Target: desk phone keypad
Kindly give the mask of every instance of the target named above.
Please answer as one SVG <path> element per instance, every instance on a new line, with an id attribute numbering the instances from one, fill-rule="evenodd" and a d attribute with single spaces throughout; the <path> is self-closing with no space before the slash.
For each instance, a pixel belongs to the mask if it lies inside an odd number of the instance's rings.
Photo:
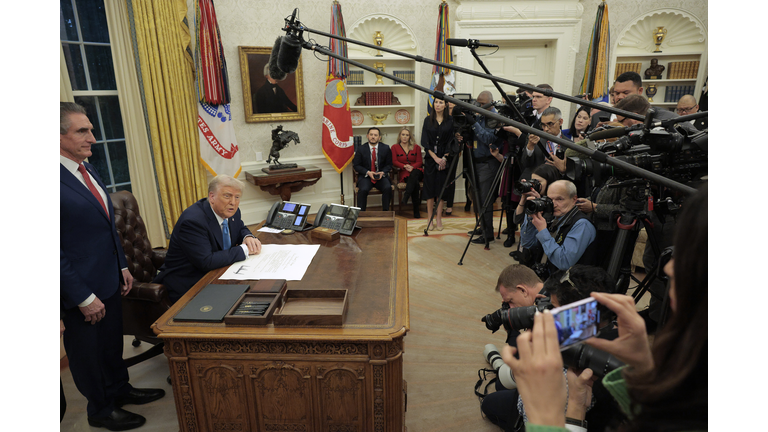
<path id="1" fill-rule="evenodd" d="M 272 225 L 276 228 L 286 229 L 291 228 L 296 216 L 295 214 L 284 213 L 278 212 Z"/>

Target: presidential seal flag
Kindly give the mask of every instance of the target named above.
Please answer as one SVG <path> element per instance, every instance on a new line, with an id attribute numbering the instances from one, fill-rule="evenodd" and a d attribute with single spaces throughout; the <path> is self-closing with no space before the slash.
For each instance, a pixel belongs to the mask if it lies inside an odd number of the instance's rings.
<path id="1" fill-rule="evenodd" d="M 195 57 L 196 57 L 197 80 L 195 84 L 198 92 L 198 126 L 200 141 L 200 155 L 203 166 L 214 176 L 224 174 L 236 177 L 240 174 L 241 168 L 240 158 L 232 120 L 227 69 L 219 29 L 212 0 L 196 0 L 196 20 L 197 24 Z"/>
<path id="2" fill-rule="evenodd" d="M 332 58 L 329 63 L 326 79 L 326 86 L 324 96 L 324 109 L 322 139 L 322 146 L 323 152 L 328 160 L 337 172 L 341 173 L 351 162 L 354 156 L 353 136 L 349 100 L 346 84 L 346 78 L 348 74 L 348 67 L 345 62 Z M 331 34 L 346 37 L 340 4 L 335 0 L 332 6 Z M 330 50 L 347 58 L 347 47 L 345 42 L 330 38 Z"/>

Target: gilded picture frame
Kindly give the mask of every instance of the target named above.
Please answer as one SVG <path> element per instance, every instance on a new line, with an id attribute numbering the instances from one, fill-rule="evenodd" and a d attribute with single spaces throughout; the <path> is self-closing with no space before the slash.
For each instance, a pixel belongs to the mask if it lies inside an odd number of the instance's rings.
<path id="1" fill-rule="evenodd" d="M 303 82 L 303 70 L 302 61 L 300 56 L 296 71 L 288 74 L 286 78 L 275 85 L 269 85 L 264 73 L 264 68 L 268 63 L 272 47 L 256 47 L 238 46 L 239 52 L 244 103 L 245 119 L 248 123 L 291 121 L 305 119 L 305 112 Z"/>

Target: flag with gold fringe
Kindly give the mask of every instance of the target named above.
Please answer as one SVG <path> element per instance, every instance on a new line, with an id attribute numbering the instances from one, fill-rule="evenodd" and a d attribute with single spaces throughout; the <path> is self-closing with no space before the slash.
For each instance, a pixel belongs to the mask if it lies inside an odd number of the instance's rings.
<path id="1" fill-rule="evenodd" d="M 608 91 L 609 87 L 608 66 L 610 46 L 610 33 L 607 4 L 604 0 L 598 7 L 589 47 L 587 51 L 587 58 L 585 63 L 584 76 L 579 89 L 580 94 L 589 94 L 589 99 L 596 102 L 604 101 L 609 102 Z"/>
<path id="2" fill-rule="evenodd" d="M 452 48 L 446 44 L 446 40 L 450 38 L 449 7 L 444 0 L 439 7 L 438 21 L 436 39 L 435 60 L 441 62 L 448 64 L 453 64 L 452 59 Z M 455 73 L 450 69 L 435 65 L 433 68 L 433 74 L 430 86 L 430 89 L 434 91 L 440 91 L 447 95 L 453 95 L 455 91 Z M 428 113 L 432 112 L 434 100 L 433 96 L 429 94 L 428 101 Z"/>
<path id="3" fill-rule="evenodd" d="M 240 156 L 232 120 L 227 69 L 220 33 L 212 0 L 196 0 L 196 46 L 195 50 L 196 84 L 198 95 L 198 123 L 201 161 L 204 167 L 214 176 L 224 174 L 236 177 L 240 174 L 241 169 Z"/>
<path id="4" fill-rule="evenodd" d="M 349 99 L 346 84 L 346 78 L 349 72 L 348 64 L 343 61 L 331 58 L 328 64 L 324 97 L 324 102 L 322 138 L 322 149 L 325 156 L 337 172 L 341 173 L 352 161 L 354 156 L 353 135 Z M 332 6 L 331 25 L 330 34 L 346 37 L 345 29 L 341 7 L 338 1 L 334 1 Z M 336 54 L 344 57 L 348 57 L 346 42 L 330 38 L 330 50 Z"/>

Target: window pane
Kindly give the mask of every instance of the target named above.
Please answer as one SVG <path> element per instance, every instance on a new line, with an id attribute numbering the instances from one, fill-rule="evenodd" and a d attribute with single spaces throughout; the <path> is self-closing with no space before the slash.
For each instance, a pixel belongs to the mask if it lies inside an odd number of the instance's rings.
<path id="1" fill-rule="evenodd" d="M 108 46 L 92 46 L 86 45 L 85 49 L 91 84 L 91 90 L 116 90 L 116 85 L 114 69 L 112 61 L 111 48 Z"/>
<path id="2" fill-rule="evenodd" d="M 79 22 L 82 35 L 84 42 L 102 42 L 109 43 L 109 35 L 103 0 L 77 0 L 76 4 L 77 8 Z"/>
<path id="3" fill-rule="evenodd" d="M 78 96 L 74 98 L 76 103 L 80 104 L 86 109 L 88 117 L 94 127 L 93 134 L 96 140 L 100 141 L 104 139 L 100 127 L 99 120 L 95 104 L 97 98 L 92 96 Z"/>
<path id="4" fill-rule="evenodd" d="M 62 46 L 65 59 L 71 83 L 73 90 L 88 90 L 85 72 L 81 53 L 79 45 L 74 45 L 63 43 Z"/>
<path id="5" fill-rule="evenodd" d="M 121 191 L 126 190 L 132 193 L 132 189 L 130 184 L 125 184 L 127 185 L 122 185 L 115 187 L 116 191 L 117 192 Z"/>
<path id="6" fill-rule="evenodd" d="M 91 146 L 92 154 L 88 159 L 89 163 L 90 163 L 94 166 L 102 181 L 108 186 L 111 184 L 104 146 L 105 145 L 101 143 L 97 143 Z"/>
<path id="7" fill-rule="evenodd" d="M 60 0 L 60 37 L 62 41 L 79 41 L 78 37 L 71 0 Z"/>
<path id="8" fill-rule="evenodd" d="M 107 140 L 124 138 L 124 134 L 118 97 L 116 96 L 102 96 L 98 98 L 104 129 L 104 133 Z"/>
<path id="9" fill-rule="evenodd" d="M 130 178 L 125 141 L 108 142 L 109 153 L 113 176 L 115 183 L 119 183 L 130 182 Z"/>

